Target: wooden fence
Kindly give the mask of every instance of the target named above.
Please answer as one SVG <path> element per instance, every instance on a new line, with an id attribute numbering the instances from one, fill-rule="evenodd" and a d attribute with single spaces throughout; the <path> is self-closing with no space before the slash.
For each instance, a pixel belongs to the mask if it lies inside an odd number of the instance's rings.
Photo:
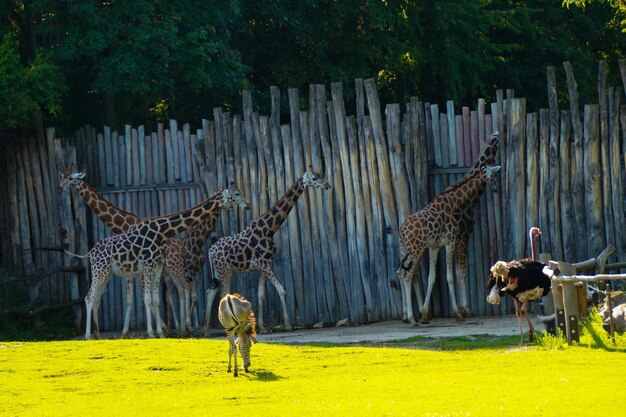
<path id="1" fill-rule="evenodd" d="M 128 126 L 121 132 L 83 127 L 71 138 L 56 138 L 54 128 L 16 150 L 17 158 L 8 158 L 3 190 L 10 198 L 0 205 L 12 241 L 3 240 L 2 252 L 4 265 L 25 276 L 42 266 L 77 262 L 54 252 L 32 251 L 35 247 L 64 245 L 68 250 L 83 253 L 110 233 L 76 195 L 54 193 L 57 172 L 69 163 L 85 168 L 88 181 L 116 205 L 141 217 L 170 213 L 193 205 L 220 187 L 236 185 L 252 204 L 249 212 L 223 213 L 213 235 L 217 237 L 238 232 L 269 207 L 309 166 L 323 174 L 333 187 L 331 191 L 309 190 L 302 196 L 275 239 L 279 250 L 274 260 L 274 271 L 287 290 L 288 313 L 294 322 L 303 325 L 349 318 L 354 324 L 401 317 L 401 296 L 395 272 L 399 261 L 397 230 L 407 216 L 427 204 L 434 195 L 465 174 L 487 137 L 498 128 L 502 137 L 497 159 L 503 166 L 498 195 L 486 190 L 475 216 L 477 221 L 470 242 L 468 264 L 472 311 L 480 315 L 510 314 L 510 304 L 494 307 L 485 303 L 484 288 L 490 265 L 496 260 L 528 256 L 527 229 L 534 224 L 543 229 L 543 251 L 552 252 L 554 258 L 573 262 L 595 256 L 609 243 L 617 245 L 616 259 L 624 258 L 623 168 L 626 106 L 621 106 L 622 89 L 605 86 L 606 64 L 599 63 L 599 104 L 585 105 L 581 116 L 571 66 L 565 63 L 570 101 L 569 110 L 559 110 L 554 68 L 547 68 L 549 108 L 527 113 L 524 98 L 515 98 L 513 90 L 497 91 L 495 101 L 479 100 L 474 110 L 447 102 L 445 108 L 413 98 L 403 106 L 388 103 L 382 110 L 373 79 L 355 81 L 356 109 L 348 116 L 341 83 L 309 86 L 307 107 L 297 89 L 288 89 L 289 120 L 281 120 L 279 88 L 270 89 L 271 115 L 258 115 L 249 92 L 243 92 L 243 115 L 232 115 L 218 108 L 194 131 L 189 124 L 159 124 L 156 133 Z M 104 329 L 120 329 L 125 295 L 121 281 L 113 278 L 103 298 L 101 324 Z M 435 317 L 451 316 L 442 258 L 432 304 Z M 55 297 L 79 299 L 78 279 L 60 276 L 44 289 Z M 256 303 L 258 274 L 234 275 L 232 288 Z M 280 322 L 280 303 L 274 289 L 268 289 L 267 321 Z M 133 325 L 143 328 L 143 304 L 137 289 Z M 199 300 L 202 315 L 208 272 L 206 267 Z M 626 63 L 620 61 L 624 80 L 626 84 Z M 424 259 L 420 279 L 424 279 Z"/>

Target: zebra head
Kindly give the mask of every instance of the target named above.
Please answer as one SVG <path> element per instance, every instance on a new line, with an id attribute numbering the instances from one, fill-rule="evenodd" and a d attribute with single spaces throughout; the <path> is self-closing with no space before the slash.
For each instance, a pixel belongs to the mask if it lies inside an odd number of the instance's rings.
<path id="1" fill-rule="evenodd" d="M 251 364 L 250 357 L 250 353 L 251 345 L 256 342 L 256 335 L 254 314 L 252 313 L 248 320 L 248 323 L 245 325 L 243 330 L 239 333 L 236 341 L 243 361 L 244 369 L 247 373 Z"/>

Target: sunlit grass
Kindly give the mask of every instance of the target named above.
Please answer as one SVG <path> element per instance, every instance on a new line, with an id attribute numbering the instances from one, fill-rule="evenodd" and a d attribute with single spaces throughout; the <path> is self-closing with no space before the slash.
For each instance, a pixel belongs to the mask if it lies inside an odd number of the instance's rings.
<path id="1" fill-rule="evenodd" d="M 555 416 L 623 416 L 622 398 L 626 355 L 605 350 L 571 346 L 563 350 L 545 348 L 541 346 L 447 350 L 369 347 L 286 346 L 260 343 L 253 346 L 251 372 L 234 379 L 227 371 L 227 344 L 226 340 L 160 339 L 10 343 L 0 344 L 0 416 L 142 416 L 165 415 L 203 416 L 240 415 L 273 416 L 293 415 L 312 416 L 490 416 L 494 415 Z"/>

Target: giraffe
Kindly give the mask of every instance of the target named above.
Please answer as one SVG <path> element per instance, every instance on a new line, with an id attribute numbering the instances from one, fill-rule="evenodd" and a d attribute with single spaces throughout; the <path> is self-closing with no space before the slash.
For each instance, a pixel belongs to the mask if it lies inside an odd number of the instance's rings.
<path id="1" fill-rule="evenodd" d="M 475 223 L 474 214 L 475 208 L 478 203 L 480 198 L 480 194 L 478 194 L 475 201 L 469 203 L 461 206 L 457 211 L 455 215 L 459 218 L 459 235 L 456 241 L 456 249 L 457 269 L 462 292 L 467 292 L 467 257 L 469 245 L 469 239 Z M 472 166 L 463 177 L 468 177 L 484 167 L 495 165 L 495 157 L 497 152 L 500 139 L 500 132 L 496 129 L 484 144 L 478 157 Z M 467 298 L 464 298 L 466 304 L 459 305 L 459 309 L 464 317 L 470 317 L 473 315 L 467 303 Z M 454 186 L 453 182 L 447 189 Z"/>
<path id="2" fill-rule="evenodd" d="M 112 273 L 127 279 L 143 275 L 143 292 L 146 311 L 147 332 L 149 337 L 154 337 L 151 316 L 154 311 L 158 336 L 163 337 L 159 306 L 159 281 L 165 260 L 165 253 L 164 243 L 176 235 L 187 230 L 220 211 L 223 206 L 230 207 L 235 205 L 236 198 L 240 197 L 238 190 L 223 189 L 194 207 L 166 216 L 147 218 L 123 233 L 107 237 L 100 241 L 85 255 L 77 255 L 67 252 L 71 255 L 90 259 L 91 263 L 92 282 L 85 299 L 87 314 L 85 339 L 91 339 L 91 315 L 94 314 L 95 333 L 98 338 L 98 311 L 101 295 Z"/>
<path id="3" fill-rule="evenodd" d="M 477 201 L 463 205 L 457 209 L 456 216 L 459 222 L 459 236 L 457 237 L 455 246 L 456 250 L 455 256 L 457 263 L 457 269 L 462 293 L 467 291 L 467 256 L 469 244 L 469 240 L 475 223 L 474 214 L 475 204 L 478 204 L 479 195 L 478 194 Z M 476 160 L 464 176 L 464 178 L 487 166 L 491 166 L 495 165 L 495 157 L 497 152 L 500 139 L 500 132 L 495 129 L 483 146 Z M 463 317 L 470 317 L 473 315 L 468 305 L 460 305 L 459 309 Z M 448 187 L 443 191 L 446 191 L 455 186 L 455 182 Z M 430 317 L 426 317 L 424 321 L 427 322 Z"/>
<path id="4" fill-rule="evenodd" d="M 203 262 L 202 247 L 213 228 L 220 211 L 211 214 L 207 220 L 190 229 L 182 240 L 174 237 L 165 242 L 166 255 L 163 273 L 163 280 L 167 290 L 168 301 L 172 309 L 175 326 L 180 334 L 181 329 L 174 306 L 171 288 L 176 287 L 179 297 L 181 323 L 183 319 L 183 310 L 189 314 L 189 308 L 186 302 L 190 294 L 191 298 L 197 300 L 197 289 L 198 283 L 192 280 L 202 268 Z M 132 213 L 125 211 L 114 205 L 99 193 L 84 179 L 86 174 L 72 171 L 71 167 L 67 167 L 57 188 L 58 193 L 71 189 L 75 189 L 99 219 L 116 234 L 123 233 L 142 221 L 139 217 Z M 122 337 L 127 337 L 130 321 L 130 314 L 134 297 L 133 277 L 126 280 L 126 304 L 124 326 Z M 248 209 L 248 202 L 236 191 L 233 195 L 236 204 L 223 206 L 232 211 L 237 206 Z"/>
<path id="5" fill-rule="evenodd" d="M 399 237 L 402 260 L 397 272 L 401 283 L 403 303 L 403 319 L 414 325 L 416 324 L 412 311 L 411 287 L 417 266 L 424 250 L 429 249 L 430 266 L 426 296 L 423 301 L 419 286 L 416 286 L 418 306 L 422 316 L 422 322 L 429 321 L 429 303 L 436 275 L 435 268 L 438 253 L 441 247 L 446 247 L 447 280 L 453 312 L 458 320 L 464 320 L 461 310 L 457 305 L 454 285 L 453 262 L 455 256 L 457 260 L 457 271 L 461 272 L 459 266 L 460 255 L 457 245 L 459 237 L 464 236 L 465 218 L 459 215 L 465 212 L 467 206 L 474 207 L 487 184 L 496 193 L 495 173 L 499 170 L 500 166 L 481 168 L 466 176 L 439 194 L 425 207 L 407 218 L 399 229 Z M 466 275 L 458 274 L 461 284 L 461 306 L 468 306 L 468 297 L 466 283 Z"/>
<path id="6" fill-rule="evenodd" d="M 172 279 L 174 283 L 181 283 L 184 289 L 177 285 L 179 300 L 180 316 L 181 318 L 179 331 L 183 326 L 183 320 L 185 320 L 185 332 L 191 328 L 191 314 L 193 309 L 197 307 L 197 292 L 200 276 L 205 260 L 203 252 L 203 246 L 214 227 L 217 218 L 216 214 L 189 230 L 183 239 L 172 239 L 165 245 L 167 249 L 163 274 L 164 279 Z M 240 208 L 250 208 L 244 198 L 239 198 L 236 203 Z M 174 317 L 176 323 L 176 313 Z"/>
<path id="7" fill-rule="evenodd" d="M 229 343 L 229 357 L 228 372 L 231 372 L 231 360 L 234 355 L 234 377 L 238 377 L 237 352 L 237 347 L 239 347 L 244 366 L 245 372 L 248 372 L 250 364 L 250 348 L 252 344 L 257 342 L 256 337 L 256 320 L 252 308 L 251 303 L 239 294 L 227 294 L 220 300 L 218 312 L 218 317 L 220 322 L 225 329 Z"/>
<path id="8" fill-rule="evenodd" d="M 245 272 L 260 270 L 261 274 L 258 290 L 258 328 L 263 329 L 263 305 L 265 298 L 265 283 L 268 279 L 277 290 L 281 303 L 285 328 L 292 331 L 292 326 L 287 311 L 285 297 L 286 291 L 274 274 L 271 267 L 271 260 L 277 250 L 272 236 L 278 231 L 299 198 L 307 187 L 328 189 L 332 187 L 318 175 L 308 171 L 298 178 L 295 182 L 278 201 L 257 219 L 251 222 L 247 228 L 238 234 L 220 238 L 217 242 L 210 247 L 208 254 L 215 284 L 207 292 L 207 305 L 205 321 L 205 334 L 208 334 L 208 323 L 213 301 L 221 285 L 221 295 L 225 296 L 230 290 L 232 271 Z"/>

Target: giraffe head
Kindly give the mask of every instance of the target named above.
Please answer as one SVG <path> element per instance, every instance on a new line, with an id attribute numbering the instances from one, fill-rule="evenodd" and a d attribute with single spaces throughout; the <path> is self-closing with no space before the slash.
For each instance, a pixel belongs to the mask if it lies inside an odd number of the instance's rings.
<path id="1" fill-rule="evenodd" d="M 495 165 L 495 159 L 500 139 L 500 132 L 496 129 L 490 136 L 483 146 L 480 152 L 479 156 L 477 160 L 470 171 L 471 172 L 477 169 L 480 169 L 486 166 Z"/>
<path id="2" fill-rule="evenodd" d="M 234 188 L 228 188 L 223 190 L 222 195 L 222 201 L 221 199 L 222 208 L 226 209 L 230 211 L 234 211 L 238 207 L 245 209 L 249 209 L 250 207 L 248 203 L 238 190 Z"/>
<path id="3" fill-rule="evenodd" d="M 329 183 L 322 179 L 320 175 L 310 171 L 306 171 L 301 178 L 301 183 L 303 187 L 311 187 L 329 189 L 332 187 Z"/>
<path id="4" fill-rule="evenodd" d="M 71 167 L 66 167 L 64 173 L 61 178 L 56 190 L 58 194 L 72 187 L 76 187 L 86 176 L 86 174 L 81 172 L 72 172 Z"/>
<path id="5" fill-rule="evenodd" d="M 490 188 L 494 192 L 498 192 L 498 190 L 495 173 L 500 170 L 501 166 L 488 166 L 481 168 L 481 171 L 484 172 L 484 181 Z"/>

